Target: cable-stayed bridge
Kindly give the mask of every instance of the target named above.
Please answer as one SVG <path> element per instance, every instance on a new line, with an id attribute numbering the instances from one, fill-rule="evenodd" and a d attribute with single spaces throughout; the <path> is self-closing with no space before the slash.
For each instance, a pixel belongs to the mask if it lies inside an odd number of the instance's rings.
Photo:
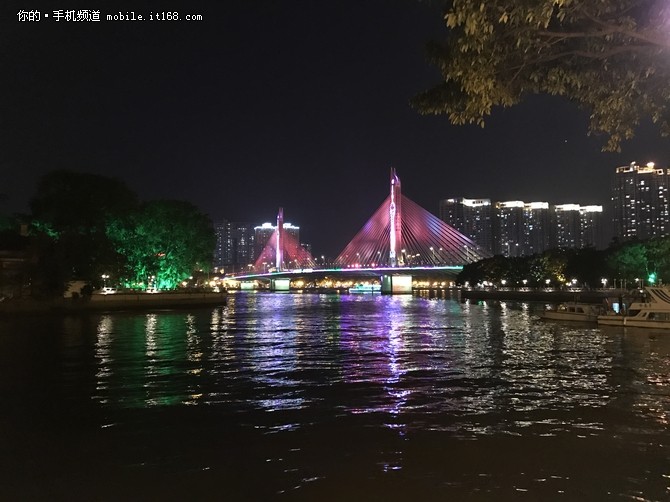
<path id="1" fill-rule="evenodd" d="M 335 275 L 366 278 L 375 277 L 381 281 L 383 289 L 387 292 L 400 292 L 395 290 L 411 288 L 412 278 L 429 275 L 454 278 L 465 264 L 477 261 L 492 255 L 471 240 L 402 194 L 400 179 L 392 168 L 389 195 L 335 260 L 335 268 L 317 268 L 315 260 L 292 235 L 286 234 L 283 229 L 283 209 L 279 210 L 276 228 L 254 264 L 255 273 L 241 274 L 234 277 L 239 280 L 270 280 L 275 289 L 286 289 L 291 278 L 308 277 L 316 278 Z"/>

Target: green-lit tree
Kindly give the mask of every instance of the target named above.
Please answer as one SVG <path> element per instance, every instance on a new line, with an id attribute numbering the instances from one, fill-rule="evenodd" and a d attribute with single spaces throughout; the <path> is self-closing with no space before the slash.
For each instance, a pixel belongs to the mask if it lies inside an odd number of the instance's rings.
<path id="1" fill-rule="evenodd" d="M 126 258 L 129 283 L 141 287 L 153 286 L 159 289 L 173 289 L 195 270 L 208 270 L 215 243 L 215 236 L 211 220 L 193 205 L 184 201 L 154 201 L 143 204 L 141 208 L 127 218 L 121 218 L 110 221 L 107 227 L 107 234 L 113 243 L 117 252 Z"/>
<path id="2" fill-rule="evenodd" d="M 616 278 L 632 282 L 636 279 L 642 279 L 646 278 L 649 270 L 648 264 L 647 249 L 645 243 L 635 241 L 626 243 L 611 250 L 608 259 L 608 264 Z"/>
<path id="3" fill-rule="evenodd" d="M 670 238 L 664 237 L 649 240 L 645 243 L 648 266 L 647 274 L 646 278 L 647 282 L 667 282 L 670 278 Z"/>
<path id="4" fill-rule="evenodd" d="M 644 116 L 660 124 L 663 134 L 669 134 L 670 68 L 670 4 L 663 0 L 450 0 L 444 20 L 449 31 L 446 43 L 430 43 L 429 58 L 441 71 L 442 83 L 417 96 L 412 103 L 423 114 L 447 114 L 453 124 L 477 123 L 483 126 L 485 117 L 497 106 L 509 107 L 520 102 L 525 95 L 542 93 L 567 97 L 590 113 L 590 132 L 603 133 L 609 138 L 604 149 L 618 150 L 621 141 L 633 136 L 635 127 Z"/>

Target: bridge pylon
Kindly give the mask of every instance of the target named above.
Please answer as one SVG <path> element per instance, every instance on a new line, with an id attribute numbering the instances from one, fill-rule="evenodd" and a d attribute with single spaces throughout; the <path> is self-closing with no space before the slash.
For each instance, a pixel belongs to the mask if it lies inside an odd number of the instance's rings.
<path id="1" fill-rule="evenodd" d="M 278 211 L 277 219 L 276 238 L 276 258 L 275 265 L 277 271 L 283 271 L 283 260 L 284 238 L 284 228 L 283 209 L 281 206 Z"/>
<path id="2" fill-rule="evenodd" d="M 390 223 L 389 228 L 389 262 L 392 267 L 403 266 L 404 258 L 400 251 L 402 248 L 402 236 L 401 185 L 400 180 L 394 168 L 391 168 L 390 185 L 389 216 Z"/>

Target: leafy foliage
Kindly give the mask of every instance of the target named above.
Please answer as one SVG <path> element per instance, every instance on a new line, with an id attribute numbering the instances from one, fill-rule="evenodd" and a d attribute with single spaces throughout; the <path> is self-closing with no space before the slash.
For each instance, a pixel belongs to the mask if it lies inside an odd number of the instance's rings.
<path id="1" fill-rule="evenodd" d="M 107 218 L 121 214 L 136 207 L 137 199 L 135 194 L 125 183 L 118 179 L 104 176 L 65 170 L 55 170 L 42 177 L 38 183 L 36 193 L 30 202 L 32 215 L 36 225 L 48 229 L 50 234 L 57 238 L 64 232 L 85 233 L 104 228 Z"/>
<path id="2" fill-rule="evenodd" d="M 577 249 L 552 249 L 541 254 L 524 257 L 508 258 L 499 255 L 488 259 L 466 265 L 458 277 L 458 282 L 464 285 L 466 281 L 473 285 L 489 282 L 499 285 L 504 278 L 509 286 L 519 286 L 523 284 L 533 287 L 544 286 L 547 278 L 553 286 L 564 284 L 574 278 L 580 284 L 591 288 L 600 287 L 602 278 L 606 278 L 611 286 L 615 283 L 634 285 L 639 279 L 648 282 L 652 276 L 657 283 L 670 283 L 670 237 L 652 239 L 645 241 L 631 241 L 623 244 L 615 243 L 605 250 L 597 250 L 593 248 Z"/>
<path id="3" fill-rule="evenodd" d="M 482 125 L 495 106 L 509 107 L 520 102 L 525 95 L 544 93 L 566 97 L 590 112 L 590 132 L 604 134 L 609 138 L 604 149 L 619 150 L 621 141 L 632 137 L 642 117 L 648 117 L 660 124 L 663 134 L 670 133 L 668 105 L 670 96 L 670 4 L 661 0 L 451 0 L 444 16 L 449 35 L 445 44 L 433 42 L 429 45 L 429 60 L 441 70 L 443 82 L 414 98 L 413 105 L 423 114 L 447 114 L 453 124 L 476 123 Z"/>
<path id="4" fill-rule="evenodd" d="M 146 285 L 151 282 L 160 289 L 173 288 L 194 270 L 208 268 L 215 242 L 215 237 L 211 221 L 190 203 L 181 201 L 154 201 L 140 205 L 135 194 L 120 180 L 91 174 L 68 171 L 53 171 L 41 179 L 31 203 L 34 233 L 40 259 L 35 270 L 45 288 L 55 293 L 68 281 L 74 278 L 89 280 L 95 284 L 100 284 L 102 274 L 108 275 L 115 281 L 128 274 L 132 281 Z"/>
<path id="5" fill-rule="evenodd" d="M 107 234 L 113 243 L 117 252 L 126 257 L 131 282 L 145 286 L 152 284 L 161 289 L 171 289 L 175 287 L 195 270 L 209 268 L 215 241 L 215 236 L 211 220 L 200 212 L 194 205 L 184 201 L 152 201 L 145 204 L 127 218 L 111 220 L 107 228 Z"/>
<path id="6" fill-rule="evenodd" d="M 645 244 L 638 242 L 632 242 L 624 245 L 613 251 L 608 258 L 608 264 L 613 272 L 616 276 L 631 279 L 645 277 L 648 270 L 647 250 Z"/>
<path id="7" fill-rule="evenodd" d="M 38 269 L 47 289 L 57 291 L 62 288 L 64 283 L 74 278 L 99 279 L 101 274 L 117 271 L 123 265 L 123 258 L 116 253 L 106 235 L 106 224 L 112 218 L 119 218 L 137 205 L 136 195 L 120 180 L 103 176 L 58 169 L 47 174 L 39 181 L 36 193 L 31 202 L 33 230 L 37 237 L 40 260 Z"/>

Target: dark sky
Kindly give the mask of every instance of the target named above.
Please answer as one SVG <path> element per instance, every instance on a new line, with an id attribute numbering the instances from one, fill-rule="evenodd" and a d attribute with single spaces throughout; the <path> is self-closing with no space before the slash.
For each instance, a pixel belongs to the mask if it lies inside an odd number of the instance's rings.
<path id="1" fill-rule="evenodd" d="M 438 4 L 411 0 L 253 1 L 183 2 L 172 8 L 165 2 L 111 2 L 98 0 L 43 4 L 27 0 L 2 3 L 0 24 L 0 193 L 7 193 L 3 211 L 26 211 L 38 178 L 52 169 L 66 168 L 120 177 L 144 199 L 167 198 L 190 200 L 212 217 L 257 223 L 274 220 L 278 206 L 284 206 L 285 220 L 300 226 L 303 241 L 312 243 L 315 254 L 335 255 L 343 248 L 387 195 L 389 167 L 397 168 L 405 194 L 427 209 L 436 212 L 439 198 L 459 196 L 558 203 L 607 204 L 613 168 L 635 161 L 669 165 L 670 141 L 661 138 L 654 126 L 643 124 L 634 140 L 624 144 L 622 154 L 601 153 L 603 139 L 586 136 L 587 115 L 560 98 L 534 97 L 515 108 L 496 111 L 483 130 L 476 126 L 450 126 L 446 117 L 421 117 L 409 107 L 410 97 L 437 82 L 438 73 L 424 61 L 425 41 L 445 36 Z M 101 10 L 101 16 L 134 10 L 136 14 L 170 10 L 203 15 L 201 22 L 54 22 L 54 8 Z M 39 9 L 43 13 L 41 22 L 19 23 L 17 10 Z"/>

